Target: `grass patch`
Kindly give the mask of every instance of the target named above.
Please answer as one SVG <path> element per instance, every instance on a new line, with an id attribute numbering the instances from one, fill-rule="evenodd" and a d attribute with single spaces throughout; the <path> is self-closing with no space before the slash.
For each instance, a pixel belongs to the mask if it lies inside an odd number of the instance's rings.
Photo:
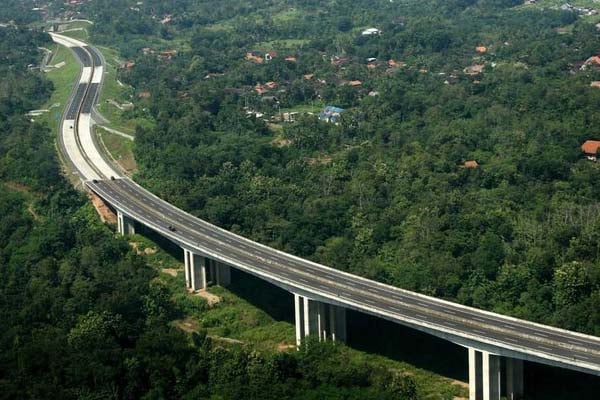
<path id="1" fill-rule="evenodd" d="M 272 17 L 273 22 L 280 23 L 288 23 L 292 22 L 297 19 L 299 19 L 302 15 L 300 11 L 296 9 L 292 8 L 276 13 Z"/>
<path id="2" fill-rule="evenodd" d="M 80 72 L 80 65 L 71 51 L 64 47 L 56 44 L 49 49 L 53 51 L 53 55 L 48 65 L 56 65 L 64 62 L 66 64 L 60 68 L 49 71 L 46 75 L 49 80 L 54 84 L 54 90 L 50 98 L 42 108 L 51 110 L 37 118 L 39 122 L 47 124 L 52 131 L 53 135 L 58 134 L 62 114 L 67 105 L 71 93 L 78 79 Z"/>
<path id="3" fill-rule="evenodd" d="M 133 110 L 122 110 L 113 103 L 121 105 L 133 101 L 133 96 L 134 90 L 131 86 L 120 83 L 117 77 L 117 73 L 121 60 L 116 50 L 103 47 L 98 47 L 105 59 L 105 78 L 97 109 L 109 122 L 106 126 L 131 135 L 135 135 L 135 130 L 137 126 L 151 128 L 154 124 L 150 119 L 139 117 L 133 117 Z"/>
<path id="4" fill-rule="evenodd" d="M 60 34 L 78 40 L 85 41 L 89 38 L 89 34 L 86 28 L 81 28 L 81 30 L 71 30 L 64 32 L 60 32 Z"/>
<path id="5" fill-rule="evenodd" d="M 142 255 L 148 263 L 159 271 L 159 276 L 155 281 L 168 289 L 172 300 L 184 314 L 174 321 L 173 325 L 188 333 L 204 331 L 216 342 L 223 344 L 239 345 L 266 352 L 295 351 L 295 333 L 292 295 L 259 279 L 239 271 L 232 270 L 232 284 L 227 288 L 212 286 L 207 290 L 222 300 L 211 308 L 203 298 L 189 293 L 185 288 L 181 249 L 154 234 L 150 234 L 148 238 L 137 234 L 128 240 L 135 241 L 138 253 L 143 253 L 145 248 L 158 249 L 156 253 Z M 414 341 L 422 340 L 421 335 L 411 341 L 405 332 L 400 339 L 392 337 L 398 332 L 394 331 L 384 337 L 373 340 L 372 334 L 367 342 L 378 342 L 374 345 L 365 345 L 357 335 L 350 347 L 343 347 L 349 358 L 371 365 L 378 365 L 413 376 L 418 385 L 422 398 L 450 400 L 459 396 L 468 397 L 468 390 L 452 377 L 448 378 L 436 373 L 424 369 L 418 364 L 412 364 L 414 354 L 421 353 L 418 346 L 414 346 Z M 382 353 L 378 343 L 391 338 L 389 346 L 393 346 L 398 342 L 406 341 L 408 345 L 399 347 L 399 351 L 405 351 L 404 347 L 414 347 L 414 351 L 406 356 L 407 362 Z M 349 327 L 349 334 L 358 330 L 370 331 L 362 326 L 370 320 L 358 320 L 350 315 L 355 321 Z M 438 364 L 448 362 L 443 356 L 439 358 L 439 353 L 431 353 L 439 359 Z M 177 270 L 177 275 L 173 277 L 172 270 Z M 467 372 L 466 361 L 462 369 Z M 149 237 L 155 237 L 155 243 Z"/>
<path id="6" fill-rule="evenodd" d="M 112 133 L 105 130 L 100 127 L 96 127 L 96 131 L 107 150 L 111 155 L 119 164 L 124 169 L 131 174 L 135 172 L 137 168 L 133 153 L 133 142 L 130 140 L 118 135 Z"/>
<path id="7" fill-rule="evenodd" d="M 80 20 L 76 21 L 73 21 L 68 23 L 65 27 L 65 29 L 79 29 L 77 28 L 88 29 L 93 24 L 89 23 L 91 22 Z"/>
<path id="8" fill-rule="evenodd" d="M 104 68 L 105 74 L 102 91 L 99 99 L 98 110 L 109 122 L 108 126 L 114 129 L 120 130 L 130 134 L 135 131 L 135 127 L 127 126 L 125 115 L 126 111 L 121 110 L 111 102 L 115 102 L 119 104 L 123 104 L 132 101 L 133 88 L 119 83 L 117 76 L 117 70 L 121 61 L 118 55 L 117 51 L 103 47 L 98 48 L 102 53 L 106 62 Z"/>

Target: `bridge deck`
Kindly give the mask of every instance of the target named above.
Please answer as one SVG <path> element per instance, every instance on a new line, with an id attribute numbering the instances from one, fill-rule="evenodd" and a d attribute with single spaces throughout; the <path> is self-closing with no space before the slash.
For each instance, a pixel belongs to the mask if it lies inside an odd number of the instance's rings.
<path id="1" fill-rule="evenodd" d="M 213 254 L 228 264 L 251 273 L 257 274 L 285 287 L 304 292 L 355 309 L 402 323 L 457 342 L 464 339 L 471 343 L 479 343 L 528 355 L 524 358 L 538 361 L 551 360 L 559 365 L 600 375 L 600 338 L 545 326 L 448 302 L 385 285 L 336 270 L 275 250 L 228 232 L 193 216 L 160 199 L 129 179 L 117 179 L 87 182 L 90 189 L 132 218 L 194 250 L 208 254 Z"/>

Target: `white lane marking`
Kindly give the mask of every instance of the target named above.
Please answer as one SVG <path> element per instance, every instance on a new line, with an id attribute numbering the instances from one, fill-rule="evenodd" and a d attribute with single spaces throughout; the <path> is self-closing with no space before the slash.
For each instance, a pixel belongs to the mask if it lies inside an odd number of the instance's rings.
<path id="1" fill-rule="evenodd" d="M 472 319 L 482 322 L 487 322 L 486 320 L 476 317 L 472 317 Z"/>
<path id="2" fill-rule="evenodd" d="M 567 342 L 575 345 L 581 345 L 581 344 L 580 342 L 576 342 L 571 340 L 567 340 Z"/>
<path id="3" fill-rule="evenodd" d="M 426 308 L 430 307 L 429 305 L 419 302 L 417 302 L 417 304 L 423 307 L 428 307 Z"/>
<path id="4" fill-rule="evenodd" d="M 515 343 L 520 343 L 518 344 L 522 343 L 518 340 L 510 338 L 502 338 L 502 340 L 509 341 Z"/>
<path id="5" fill-rule="evenodd" d="M 552 351 L 554 350 L 550 348 L 545 346 L 537 346 L 541 349 L 543 349 L 548 351 Z"/>
<path id="6" fill-rule="evenodd" d="M 419 314 L 415 314 L 416 317 L 423 319 L 427 319 L 427 316 L 426 316 Z"/>
<path id="7" fill-rule="evenodd" d="M 453 315 L 456 315 L 456 312 L 446 309 L 445 312 Z"/>
<path id="8" fill-rule="evenodd" d="M 480 330 L 474 329 L 473 328 L 473 332 L 484 335 L 487 335 L 487 333 Z"/>
<path id="9" fill-rule="evenodd" d="M 588 360 L 592 360 L 592 359 L 584 355 L 579 355 L 575 358 L 585 359 Z"/>
<path id="10" fill-rule="evenodd" d="M 454 327 L 458 326 L 458 325 L 452 322 L 446 321 L 447 322 L 443 322 L 443 324 L 452 326 Z"/>

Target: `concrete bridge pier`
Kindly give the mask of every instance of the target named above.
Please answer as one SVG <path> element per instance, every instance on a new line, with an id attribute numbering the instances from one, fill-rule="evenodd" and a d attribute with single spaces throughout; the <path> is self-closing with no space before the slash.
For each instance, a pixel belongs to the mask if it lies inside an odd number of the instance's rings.
<path id="1" fill-rule="evenodd" d="M 295 316 L 296 338 L 297 346 L 300 346 L 302 339 L 310 335 L 317 335 L 320 341 L 329 339 L 334 341 L 338 340 L 342 341 L 346 341 L 346 312 L 345 308 L 310 299 L 294 293 L 295 309 Z"/>
<path id="2" fill-rule="evenodd" d="M 191 250 L 184 249 L 184 266 L 186 287 L 192 291 L 205 290 L 211 284 L 222 286 L 226 286 L 230 284 L 231 280 L 231 271 L 229 266 L 211 259 L 195 254 Z"/>
<path id="3" fill-rule="evenodd" d="M 224 287 L 230 285 L 231 281 L 231 268 L 227 265 L 222 263 L 215 260 L 209 260 L 210 270 L 209 274 L 210 278 L 209 281 L 214 284 Z"/>
<path id="4" fill-rule="evenodd" d="M 207 285 L 207 259 L 201 256 L 197 255 L 186 249 L 184 249 L 184 264 L 186 287 L 194 291 L 206 289 Z"/>
<path id="5" fill-rule="evenodd" d="M 524 394 L 523 360 L 516 359 L 512 358 L 506 358 L 506 396 L 508 400 L 519 400 L 523 398 Z"/>
<path id="6" fill-rule="evenodd" d="M 473 348 L 469 348 L 469 400 L 500 400 L 502 383 L 501 364 L 501 357 L 485 351 L 479 351 Z M 522 398 L 523 394 L 523 361 L 506 357 L 506 397 L 510 400 L 517 400 Z"/>
<path id="7" fill-rule="evenodd" d="M 117 213 L 117 228 L 118 232 L 122 235 L 131 235 L 135 234 L 135 225 L 134 220 L 123 214 L 123 212 L 118 210 Z"/>

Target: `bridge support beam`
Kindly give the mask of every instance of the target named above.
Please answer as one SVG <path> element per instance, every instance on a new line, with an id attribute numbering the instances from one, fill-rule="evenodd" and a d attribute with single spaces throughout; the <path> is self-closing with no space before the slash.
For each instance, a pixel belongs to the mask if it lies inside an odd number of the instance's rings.
<path id="1" fill-rule="evenodd" d="M 117 228 L 118 232 L 122 235 L 131 235 L 135 234 L 135 227 L 134 220 L 125 215 L 121 211 L 117 211 Z"/>
<path id="2" fill-rule="evenodd" d="M 473 348 L 468 348 L 469 360 L 469 400 L 500 400 L 501 392 L 501 357 L 484 351 L 478 351 Z M 506 397 L 510 400 L 516 400 L 522 398 L 523 394 L 523 361 L 509 358 L 506 358 Z"/>
<path id="3" fill-rule="evenodd" d="M 194 291 L 206 289 L 207 285 L 207 267 L 206 269 L 207 259 L 201 256 L 195 254 L 188 250 L 184 249 L 184 267 L 185 271 L 186 287 Z"/>
<path id="4" fill-rule="evenodd" d="M 483 400 L 500 400 L 501 389 L 500 388 L 500 357 L 486 352 L 482 352 L 483 386 Z"/>
<path id="5" fill-rule="evenodd" d="M 523 361 L 518 359 L 508 358 L 506 360 L 506 396 L 508 400 L 519 400 L 523 398 L 524 392 L 523 365 Z"/>
<path id="6" fill-rule="evenodd" d="M 481 353 L 472 348 L 468 348 L 469 370 L 469 400 L 480 400 L 483 398 L 482 383 L 482 357 Z"/>
<path id="7" fill-rule="evenodd" d="M 231 284 L 231 270 L 229 266 L 215 260 L 210 260 L 210 277 L 209 281 L 219 286 L 225 287 Z"/>
<path id="8" fill-rule="evenodd" d="M 195 254 L 191 251 L 184 249 L 184 267 L 186 287 L 192 291 L 205 290 L 211 284 L 222 286 L 226 286 L 230 284 L 231 280 L 231 270 L 229 266 L 211 259 Z"/>
<path id="9" fill-rule="evenodd" d="M 298 347 L 306 336 L 313 335 L 317 336 L 320 341 L 329 339 L 334 341 L 338 340 L 342 341 L 346 341 L 346 312 L 345 308 L 325 303 L 294 294 L 295 311 L 296 342 Z"/>

